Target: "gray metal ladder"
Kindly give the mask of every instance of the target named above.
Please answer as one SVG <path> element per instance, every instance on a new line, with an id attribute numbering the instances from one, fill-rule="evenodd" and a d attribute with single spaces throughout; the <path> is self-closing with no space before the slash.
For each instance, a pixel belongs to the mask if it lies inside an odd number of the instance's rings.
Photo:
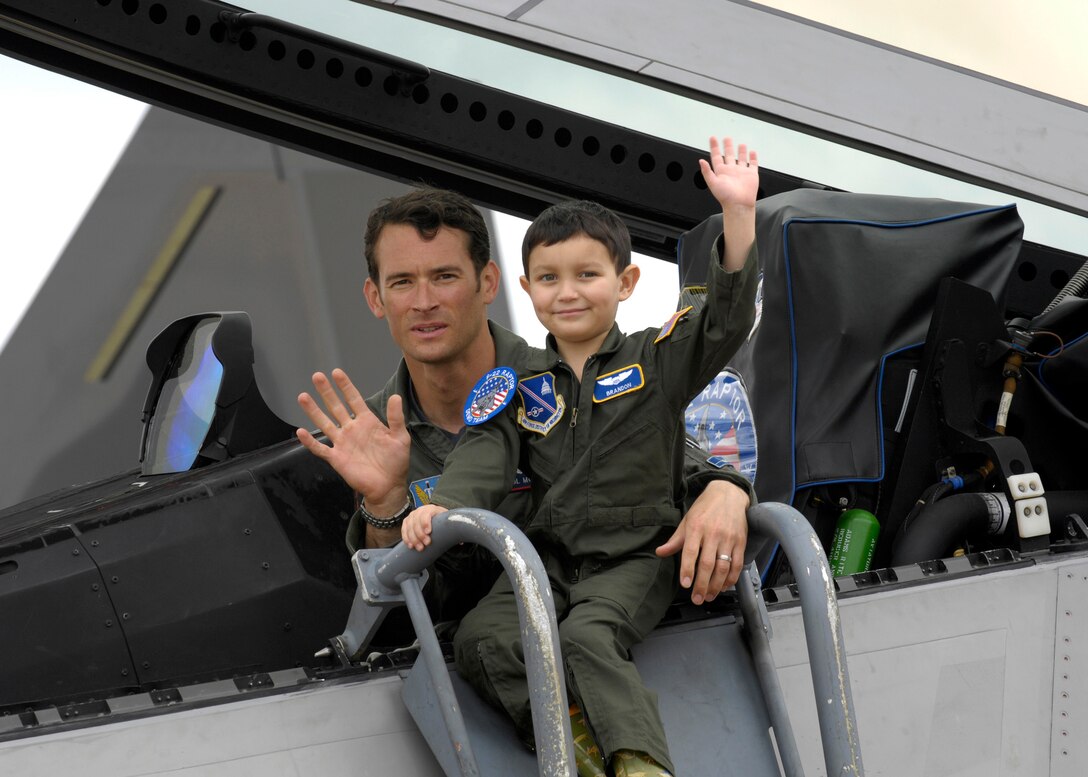
<path id="1" fill-rule="evenodd" d="M 431 544 L 421 553 L 399 545 L 390 549 L 358 551 L 353 559 L 360 590 L 344 633 L 332 641 L 342 660 L 367 644 L 389 609 L 406 604 L 420 642 L 420 657 L 406 679 L 402 697 L 447 775 L 527 774 L 536 769 L 539 775 L 576 777 L 567 708 L 567 698 L 551 590 L 540 559 L 525 536 L 507 520 L 484 510 L 459 509 L 435 518 Z M 770 648 L 770 621 L 760 593 L 760 576 L 752 563 L 736 586 L 744 624 L 729 618 L 658 630 L 633 652 L 647 685 L 658 692 L 678 774 L 804 775 Z M 523 596 L 518 604 L 532 704 L 536 744 L 536 756 L 517 744 L 509 721 L 489 707 L 446 665 L 421 593 L 426 567 L 449 548 L 463 541 L 481 544 L 497 556 Z M 752 507 L 747 514 L 751 531 L 778 540 L 796 574 L 827 774 L 861 777 L 863 771 L 833 578 L 820 542 L 804 517 L 790 506 L 772 503 Z M 724 771 L 721 767 L 719 751 L 730 754 Z M 695 665 L 702 669 L 696 676 L 687 671 Z"/>

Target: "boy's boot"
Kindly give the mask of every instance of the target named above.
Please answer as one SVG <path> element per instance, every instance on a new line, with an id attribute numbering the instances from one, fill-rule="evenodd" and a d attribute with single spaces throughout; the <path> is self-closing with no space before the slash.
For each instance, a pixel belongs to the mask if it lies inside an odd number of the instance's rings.
<path id="1" fill-rule="evenodd" d="M 612 760 L 612 766 L 615 777 L 672 777 L 671 773 L 646 753 L 628 750 L 619 750 L 614 753 Z"/>
<path id="2" fill-rule="evenodd" d="M 603 757 L 587 726 L 584 716 L 577 704 L 571 704 L 569 710 L 577 771 L 580 777 L 606 777 L 605 767 Z"/>

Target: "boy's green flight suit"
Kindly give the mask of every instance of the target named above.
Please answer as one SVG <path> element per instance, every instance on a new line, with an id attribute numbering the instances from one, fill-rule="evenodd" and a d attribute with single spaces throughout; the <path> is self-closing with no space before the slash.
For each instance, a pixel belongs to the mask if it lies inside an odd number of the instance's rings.
<path id="1" fill-rule="evenodd" d="M 451 638 L 453 626 L 486 594 L 501 572 L 501 565 L 490 553 L 475 545 L 467 544 L 452 548 L 432 566 L 424 593 L 433 621 L 450 626 L 438 629 L 441 638 Z M 446 458 L 454 448 L 458 437 L 431 423 L 412 399 L 411 380 L 404 360 L 382 390 L 367 399 L 370 409 L 386 423 L 386 405 L 391 395 L 398 394 L 404 399 L 407 426 L 411 439 L 409 470 L 409 495 L 415 507 L 429 502 L 431 493 L 443 471 Z M 706 464 L 706 452 L 689 448 L 684 466 L 686 490 L 696 496 L 710 480 L 725 479 L 751 492 L 751 485 L 740 473 Z M 543 355 L 544 351 L 529 346 L 522 338 L 493 322 L 489 322 L 498 364 L 520 365 Z M 529 478 L 515 473 L 508 491 L 494 511 L 524 528 L 532 510 Z M 374 648 L 391 647 L 410 643 L 414 639 L 406 615 L 391 613 L 375 641 Z M 365 525 L 357 511 L 349 523 L 346 540 L 351 553 L 363 547 Z"/>
<path id="2" fill-rule="evenodd" d="M 684 433 L 680 422 L 687 404 L 723 367 L 752 328 L 758 267 L 754 246 L 742 270 L 728 274 L 713 260 L 706 302 L 698 312 L 675 316 L 665 328 L 624 336 L 615 325 L 597 354 L 586 362 L 580 382 L 551 346 L 514 367 L 518 377 L 518 397 L 494 417 L 469 429 L 449 460 L 432 501 L 446 507 L 490 507 L 499 501 L 518 466 L 533 478 L 533 513 L 526 532 L 543 559 L 552 585 L 572 698 L 581 704 L 603 753 L 624 749 L 643 751 L 672 769 L 654 694 L 644 687 L 628 653 L 660 620 L 676 592 L 676 559 L 659 559 L 653 551 L 681 520 Z M 525 741 L 531 741 L 531 714 L 516 608 L 509 582 L 504 577 L 463 621 L 454 641 L 459 670 L 487 699 L 509 712 Z"/>

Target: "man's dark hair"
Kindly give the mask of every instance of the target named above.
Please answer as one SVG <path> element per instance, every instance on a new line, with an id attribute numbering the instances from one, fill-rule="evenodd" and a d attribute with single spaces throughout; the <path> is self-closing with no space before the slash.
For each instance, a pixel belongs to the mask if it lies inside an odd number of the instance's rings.
<path id="1" fill-rule="evenodd" d="M 622 273 L 631 263 L 631 241 L 628 227 L 614 212 L 595 202 L 583 200 L 561 202 L 544 210 L 531 224 L 525 234 L 522 245 L 523 272 L 528 276 L 529 255 L 534 248 L 541 245 L 549 246 L 582 234 L 603 244 L 612 258 L 617 273 Z"/>
<path id="2" fill-rule="evenodd" d="M 412 225 L 423 240 L 433 240 L 442 226 L 464 232 L 468 239 L 468 251 L 478 278 L 491 259 L 490 240 L 486 224 L 479 210 L 464 196 L 452 191 L 425 187 L 386 200 L 373 210 L 368 218 L 364 242 L 365 257 L 369 276 L 374 283 L 379 283 L 379 269 L 374 250 L 384 227 L 391 224 Z"/>

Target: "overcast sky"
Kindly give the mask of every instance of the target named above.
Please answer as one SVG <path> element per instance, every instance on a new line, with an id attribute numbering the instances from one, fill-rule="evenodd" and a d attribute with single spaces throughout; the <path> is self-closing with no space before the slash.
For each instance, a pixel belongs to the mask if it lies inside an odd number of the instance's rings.
<path id="1" fill-rule="evenodd" d="M 967 202 L 1004 204 L 1012 198 L 747 117 L 545 57 L 361 5 L 323 0 L 300 4 L 292 0 L 255 0 L 257 10 L 301 22 L 335 11 L 336 28 L 396 43 L 399 56 L 424 55 L 433 66 L 577 111 L 587 111 L 622 124 L 638 115 L 638 130 L 698 147 L 703 145 L 708 127 L 741 138 L 758 138 L 761 157 L 771 167 L 847 190 L 954 199 Z M 142 104 L 0 56 L 0 86 L 5 110 L 0 132 L 6 159 L 0 201 L 0 350 L 121 152 L 146 108 Z M 1075 28 L 1088 12 L 1082 0 L 1049 0 L 1041 5 L 1051 16 L 1040 16 L 1035 6 L 1019 8 L 1038 35 L 1043 28 L 1054 51 L 1027 46 L 1050 74 L 1076 73 L 1073 85 L 1083 85 L 1084 47 L 1061 38 L 1042 18 L 1064 18 Z M 986 71 L 983 54 L 1002 62 L 1009 49 L 993 29 L 967 36 L 961 23 L 947 40 L 935 31 L 931 15 L 903 13 L 913 26 L 891 28 L 898 35 L 913 31 L 926 45 L 949 44 L 928 54 Z M 655 324 L 665 317 L 675 301 L 675 267 L 642 259 L 643 279 L 633 300 L 620 307 L 620 325 L 628 330 Z M 1018 203 L 1025 225 L 1025 238 L 1082 253 L 1088 234 L 1088 220 L 1022 199 Z M 882 12 L 869 14 L 858 0 L 835 0 L 821 7 L 845 28 L 883 19 Z M 517 259 L 522 224 L 509 224 L 495 237 L 501 251 Z M 513 311 L 520 332 L 535 343 L 543 334 L 527 306 Z M 518 264 L 503 273 L 512 302 L 525 298 L 517 284 Z M 771 4 L 797 13 L 799 0 L 777 0 Z M 1025 24 L 1008 24 L 1020 42 Z M 854 30 L 881 39 L 880 33 L 867 27 Z M 938 26 L 950 26 L 945 14 L 937 14 Z M 564 88 L 574 78 L 580 89 Z M 494 67 L 498 57 L 506 66 Z M 895 45 L 909 45 L 895 37 Z"/>
<path id="2" fill-rule="evenodd" d="M 118 159 L 146 111 L 146 105 L 0 55 L 0 81 L 7 119 L 0 123 L 0 148 L 5 149 L 4 187 L 0 187 L 0 345 L 1 351 Z M 677 286 L 675 265 L 639 256 L 643 277 L 634 297 L 620 309 L 619 325 L 629 331 L 663 322 L 674 306 Z M 503 271 L 506 292 L 513 305 L 514 327 L 531 342 L 542 342 L 545 332 L 536 320 L 517 281 L 520 270 L 520 241 L 526 222 L 497 213 L 496 248 L 514 263 Z"/>
<path id="3" fill-rule="evenodd" d="M 0 188 L 0 351 L 77 226 L 83 214 L 131 136 L 147 106 L 0 55 L 0 89 L 3 95 L 4 120 L 0 122 L 0 148 L 4 150 L 3 184 Z"/>

